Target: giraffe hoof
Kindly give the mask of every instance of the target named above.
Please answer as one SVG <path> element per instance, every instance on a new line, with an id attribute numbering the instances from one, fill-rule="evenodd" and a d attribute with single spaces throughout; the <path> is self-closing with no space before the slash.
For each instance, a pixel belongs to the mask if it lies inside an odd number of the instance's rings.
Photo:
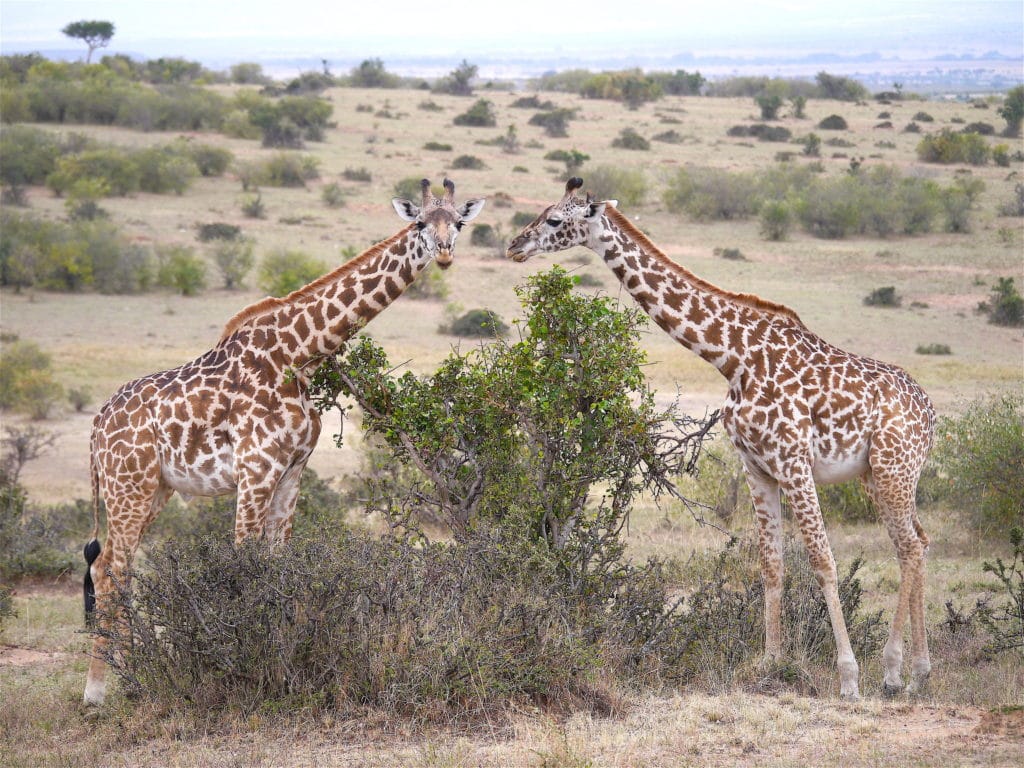
<path id="1" fill-rule="evenodd" d="M 884 697 L 889 698 L 893 698 L 899 695 L 903 692 L 903 687 L 901 683 L 891 684 L 887 682 L 883 684 L 882 692 Z"/>

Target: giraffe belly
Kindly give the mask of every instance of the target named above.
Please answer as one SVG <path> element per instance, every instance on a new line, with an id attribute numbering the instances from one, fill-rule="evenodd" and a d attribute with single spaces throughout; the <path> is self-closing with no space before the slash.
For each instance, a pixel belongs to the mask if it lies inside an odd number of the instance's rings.
<path id="1" fill-rule="evenodd" d="M 843 482 L 861 476 L 869 469 L 868 456 L 868 450 L 869 446 L 865 445 L 863 449 L 836 456 L 824 456 L 816 455 L 812 469 L 812 474 L 816 483 L 827 484 Z"/>
<path id="2" fill-rule="evenodd" d="M 173 459 L 163 462 L 162 475 L 168 486 L 183 496 L 219 496 L 236 492 L 236 483 L 233 451 L 229 445 L 223 449 L 211 454 L 205 454 L 192 464 L 188 464 L 181 460 L 177 461 Z"/>

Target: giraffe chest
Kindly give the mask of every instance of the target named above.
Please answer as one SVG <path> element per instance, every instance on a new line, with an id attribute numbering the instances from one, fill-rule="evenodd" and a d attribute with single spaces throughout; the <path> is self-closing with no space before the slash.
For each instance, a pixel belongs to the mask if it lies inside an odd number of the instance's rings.
<path id="1" fill-rule="evenodd" d="M 733 388 L 723 410 L 724 424 L 733 443 L 748 463 L 777 478 L 799 471 L 810 471 L 815 481 L 824 484 L 840 482 L 862 475 L 867 469 L 874 421 L 869 403 L 844 388 L 803 389 L 795 396 L 779 386 L 758 385 L 741 390 Z"/>

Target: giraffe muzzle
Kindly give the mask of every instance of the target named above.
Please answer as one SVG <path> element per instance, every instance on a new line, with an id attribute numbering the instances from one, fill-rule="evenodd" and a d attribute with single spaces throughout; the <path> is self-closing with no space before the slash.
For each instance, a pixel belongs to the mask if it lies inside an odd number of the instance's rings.
<path id="1" fill-rule="evenodd" d="M 453 261 L 453 257 L 451 251 L 448 249 L 440 249 L 435 259 L 438 266 L 443 270 L 449 269 Z"/>
<path id="2" fill-rule="evenodd" d="M 529 241 L 525 241 L 513 240 L 508 247 L 506 251 L 506 257 L 511 259 L 516 262 L 525 262 L 532 254 L 529 247 Z"/>

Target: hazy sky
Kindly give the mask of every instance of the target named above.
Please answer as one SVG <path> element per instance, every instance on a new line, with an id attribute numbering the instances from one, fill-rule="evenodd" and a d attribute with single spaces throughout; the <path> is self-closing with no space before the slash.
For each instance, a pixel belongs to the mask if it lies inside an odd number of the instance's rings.
<path id="1" fill-rule="evenodd" d="M 349 52 L 354 56 L 425 55 L 472 53 L 576 52 L 596 49 L 629 52 L 655 47 L 697 52 L 785 49 L 790 46 L 846 53 L 928 49 L 938 44 L 939 52 L 978 53 L 994 49 L 1016 56 L 1024 44 L 1024 6 L 1020 0 L 745 0 L 573 0 L 565 3 L 548 0 L 479 0 L 475 3 L 416 0 L 245 0 L 234 2 L 203 0 L 0 0 L 0 48 L 5 52 L 70 48 L 80 45 L 59 33 L 71 20 L 94 19 L 114 22 L 117 31 L 108 51 L 156 56 L 167 55 L 195 56 L 221 45 L 225 56 L 275 52 L 313 53 L 313 48 Z M 845 40 L 849 49 L 837 49 L 836 40 Z"/>

